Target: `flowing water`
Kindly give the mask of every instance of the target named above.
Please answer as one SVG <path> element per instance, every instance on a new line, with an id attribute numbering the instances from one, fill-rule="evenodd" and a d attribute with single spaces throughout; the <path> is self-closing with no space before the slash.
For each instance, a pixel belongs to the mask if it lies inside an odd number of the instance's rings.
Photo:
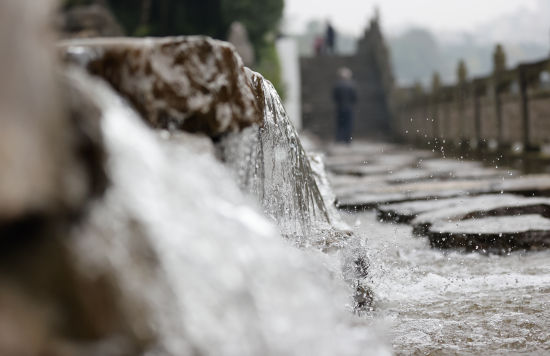
<path id="1" fill-rule="evenodd" d="M 104 199 L 95 204 L 88 220 L 75 234 L 74 254 L 88 272 L 113 278 L 125 303 L 124 314 L 135 338 L 143 344 L 140 352 L 153 355 L 201 354 L 205 355 L 388 355 L 387 344 L 373 325 L 384 325 L 396 354 L 444 355 L 449 354 L 544 354 L 550 352 L 550 252 L 517 253 L 501 256 L 447 252 L 431 249 L 426 239 L 412 237 L 410 226 L 380 223 L 372 212 L 346 216 L 346 221 L 356 229 L 352 236 L 333 208 L 334 195 L 329 190 L 320 155 L 306 154 L 271 84 L 253 73 L 249 73 L 264 115 L 264 124 L 232 135 L 214 145 L 209 138 L 151 130 L 127 103 L 103 83 L 74 72 L 73 77 L 83 90 L 91 90 L 103 112 L 102 128 L 109 157 L 108 171 L 112 183 Z M 367 284 L 375 294 L 374 310 L 357 308 Z"/>
<path id="2" fill-rule="evenodd" d="M 90 79 L 78 71 L 70 74 L 83 90 L 91 91 L 103 112 L 102 127 L 109 160 L 108 169 L 111 185 L 103 199 L 95 204 L 86 223 L 76 231 L 73 249 L 76 258 L 84 270 L 93 275 L 105 275 L 117 285 L 124 304 L 124 317 L 142 346 L 138 352 L 149 355 L 332 355 L 389 354 L 386 347 L 364 320 L 354 317 L 349 306 L 352 289 L 344 282 L 338 254 L 330 256 L 314 250 L 300 250 L 280 237 L 274 225 L 254 208 L 255 204 L 244 196 L 228 171 L 214 156 L 214 149 L 209 139 L 155 132 L 144 125 L 136 113 L 121 98 L 102 82 Z"/>
<path id="3" fill-rule="evenodd" d="M 256 91 L 264 118 L 262 127 L 255 126 L 230 136 L 221 144 L 225 161 L 236 174 L 236 179 L 243 190 L 253 195 L 261 204 L 265 214 L 276 222 L 282 234 L 293 239 L 300 246 L 309 246 L 319 239 L 321 231 L 331 230 L 331 219 L 328 206 L 334 205 L 324 201 L 313 174 L 308 157 L 301 144 L 297 133 L 291 123 L 276 91 L 271 84 L 257 73 L 249 72 L 249 77 Z M 332 214 L 334 220 L 336 214 Z"/>
<path id="4" fill-rule="evenodd" d="M 357 234 L 368 241 L 368 252 L 371 262 L 370 276 L 373 289 L 376 295 L 376 306 L 375 319 L 385 324 L 389 331 L 396 354 L 439 355 L 482 355 L 525 354 L 542 355 L 550 353 L 550 251 L 534 252 L 516 252 L 509 255 L 485 255 L 474 253 L 464 253 L 431 249 L 427 240 L 423 238 L 413 237 L 410 226 L 378 222 L 373 212 L 348 215 L 345 219 L 354 226 Z"/>

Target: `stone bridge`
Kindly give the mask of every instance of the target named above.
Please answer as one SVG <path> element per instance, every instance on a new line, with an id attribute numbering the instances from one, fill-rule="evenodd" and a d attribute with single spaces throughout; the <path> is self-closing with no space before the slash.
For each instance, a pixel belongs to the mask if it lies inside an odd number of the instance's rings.
<path id="1" fill-rule="evenodd" d="M 550 143 L 550 59 L 521 64 L 508 70 L 505 66 L 505 55 L 501 46 L 497 45 L 494 55 L 494 70 L 490 75 L 468 79 L 466 67 L 463 62 L 459 63 L 457 71 L 458 83 L 440 86 L 439 76 L 434 74 L 431 91 L 425 92 L 419 87 L 397 89 L 394 93 L 396 107 L 394 121 L 394 133 L 403 141 L 420 143 L 437 142 L 458 146 L 465 143 L 470 147 L 487 148 L 503 152 L 513 147 L 515 151 L 524 151 L 537 150 L 542 146 Z"/>
<path id="2" fill-rule="evenodd" d="M 303 128 L 325 140 L 332 140 L 335 130 L 335 109 L 331 95 L 332 87 L 337 80 L 337 70 L 341 67 L 349 67 L 353 72 L 358 91 L 358 102 L 352 138 L 394 138 L 401 142 L 414 143 L 426 146 L 436 143 L 450 148 L 457 147 L 505 152 L 513 147 L 514 152 L 535 151 L 550 143 L 550 59 L 521 64 L 513 68 L 506 68 L 506 57 L 502 46 L 497 45 L 493 56 L 494 68 L 492 73 L 482 77 L 468 78 L 466 65 L 461 60 L 457 69 L 457 83 L 441 85 L 438 74 L 434 74 L 431 90 L 427 91 L 418 86 L 397 89 L 394 83 L 388 51 L 376 16 L 359 42 L 357 53 L 351 56 L 325 55 L 301 58 L 301 71 L 303 118 Z"/>

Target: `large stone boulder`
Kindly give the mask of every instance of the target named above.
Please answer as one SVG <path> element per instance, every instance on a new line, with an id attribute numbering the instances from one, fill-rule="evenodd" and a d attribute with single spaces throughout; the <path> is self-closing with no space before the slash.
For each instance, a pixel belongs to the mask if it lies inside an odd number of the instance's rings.
<path id="1" fill-rule="evenodd" d="M 92 190 L 98 191 L 101 184 L 87 176 L 91 169 L 101 176 L 100 157 L 100 148 L 94 145 L 100 140 L 97 119 L 89 105 L 84 105 L 77 92 L 69 88 L 58 73 L 54 34 L 51 28 L 53 1 L 2 1 L 0 5 L 0 23 L 4 30 L 0 31 L 0 76 L 2 80 L 0 93 L 0 231 L 5 223 L 30 216 L 71 214 L 85 203 Z M 95 168 L 88 167 L 87 159 L 96 160 Z M 78 112 L 88 116 L 89 121 L 73 111 L 76 106 Z"/>
<path id="2" fill-rule="evenodd" d="M 62 147 L 62 129 L 63 121 L 59 104 L 59 90 L 54 75 L 55 69 L 53 47 L 54 36 L 47 26 L 47 15 L 51 9 L 46 0 L 37 3 L 26 1 L 1 1 L 0 6 L 0 21 L 3 29 L 0 33 L 0 76 L 2 80 L 0 93 L 0 221 L 33 212 L 48 210 L 59 202 L 59 184 L 61 180 L 59 169 L 64 158 L 65 147 Z"/>
<path id="3" fill-rule="evenodd" d="M 230 44 L 204 37 L 157 38 L 135 39 L 125 38 L 78 40 L 64 42 L 63 48 L 69 61 L 75 61 L 86 67 L 89 72 L 104 78 L 120 93 L 125 96 L 154 128 L 179 129 L 191 132 L 202 132 L 214 138 L 230 131 L 235 131 L 261 121 L 261 116 L 248 80 L 241 59 Z"/>
<path id="4" fill-rule="evenodd" d="M 2 80 L 0 87 L 0 354 L 9 356 L 26 355 L 65 355 L 84 354 L 73 349 L 74 345 L 94 337 L 101 328 L 99 319 L 104 316 L 105 303 L 99 308 L 89 308 L 87 313 L 83 298 L 78 296 L 83 290 L 103 292 L 76 276 L 65 245 L 71 225 L 80 216 L 91 197 L 102 192 L 106 184 L 103 168 L 103 153 L 99 128 L 99 110 L 58 70 L 55 37 L 51 27 L 54 1 L 9 0 L 0 2 L 0 76 Z"/>

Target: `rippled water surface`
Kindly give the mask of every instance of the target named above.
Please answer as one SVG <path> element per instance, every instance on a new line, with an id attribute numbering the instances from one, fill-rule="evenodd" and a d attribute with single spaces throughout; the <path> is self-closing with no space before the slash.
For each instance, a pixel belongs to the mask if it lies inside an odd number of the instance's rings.
<path id="1" fill-rule="evenodd" d="M 550 251 L 524 253 L 518 252 L 505 256 L 470 254 L 433 250 L 426 239 L 411 236 L 411 226 L 378 222 L 374 213 L 368 212 L 346 216 L 346 220 L 354 226 L 359 236 L 366 238 L 371 262 L 371 274 L 374 291 L 377 299 L 376 318 L 386 325 L 396 354 L 441 355 L 550 354 Z"/>

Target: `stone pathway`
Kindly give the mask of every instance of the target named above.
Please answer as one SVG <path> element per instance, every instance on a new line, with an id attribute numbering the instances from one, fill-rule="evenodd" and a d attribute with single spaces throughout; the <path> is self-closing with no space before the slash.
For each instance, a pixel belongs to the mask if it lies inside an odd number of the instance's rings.
<path id="1" fill-rule="evenodd" d="M 499 253 L 520 249 L 530 250 L 550 247 L 550 197 L 550 174 L 526 174 L 500 167 L 486 167 L 480 162 L 444 157 L 437 153 L 396 145 L 364 142 L 346 146 L 333 146 L 326 156 L 326 164 L 339 208 L 352 211 L 370 209 L 376 209 L 379 220 L 412 225 L 414 234 L 427 237 L 434 248 L 460 248 L 470 251 L 495 252 Z"/>

